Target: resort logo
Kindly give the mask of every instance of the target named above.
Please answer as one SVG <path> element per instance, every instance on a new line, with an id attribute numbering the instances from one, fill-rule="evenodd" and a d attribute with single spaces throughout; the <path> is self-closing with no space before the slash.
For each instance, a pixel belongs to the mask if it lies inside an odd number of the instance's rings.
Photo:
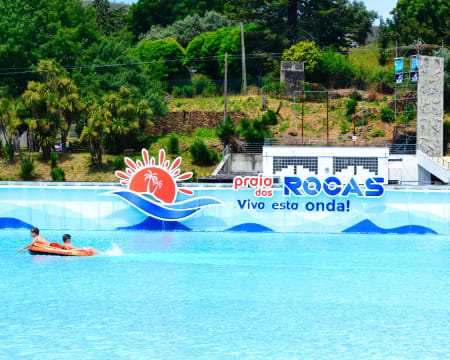
<path id="1" fill-rule="evenodd" d="M 108 193 L 119 197 L 126 201 L 137 209 L 149 216 L 162 220 L 169 221 L 181 220 L 189 217 L 197 213 L 207 206 L 216 205 L 222 205 L 222 202 L 212 197 L 198 197 L 178 202 L 175 201 L 179 193 L 191 195 L 195 193 L 191 190 L 186 188 L 178 187 L 177 182 L 188 180 L 193 176 L 193 172 L 182 173 L 179 168 L 182 162 L 182 158 L 178 157 L 172 162 L 166 158 L 166 154 L 164 148 L 159 151 L 158 162 L 154 157 L 150 157 L 147 149 L 142 149 L 142 159 L 134 161 L 127 156 L 124 160 L 127 167 L 125 171 L 116 171 L 115 174 L 120 180 L 120 184 L 126 186 L 126 190 L 116 191 Z"/>
<path id="2" fill-rule="evenodd" d="M 314 176 L 303 179 L 297 176 L 286 176 L 282 178 L 283 196 L 293 196 L 297 197 L 302 196 L 313 197 L 323 193 L 331 197 L 340 196 L 345 197 L 352 195 L 359 197 L 380 197 L 384 195 L 385 191 L 384 185 L 385 179 L 382 177 L 370 177 L 365 179 L 364 186 L 359 185 L 357 181 L 353 178 L 345 182 L 334 176 L 327 177 L 324 181 Z M 274 178 L 269 176 L 264 176 L 260 174 L 257 176 L 247 176 L 243 177 L 239 176 L 235 177 L 233 181 L 233 190 L 237 191 L 241 189 L 254 189 L 254 197 L 273 197 L 275 189 L 271 189 L 274 183 Z"/>

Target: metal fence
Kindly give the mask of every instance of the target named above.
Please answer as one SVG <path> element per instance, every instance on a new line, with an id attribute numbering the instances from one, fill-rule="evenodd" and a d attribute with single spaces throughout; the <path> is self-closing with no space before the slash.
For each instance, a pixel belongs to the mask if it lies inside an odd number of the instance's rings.
<path id="1" fill-rule="evenodd" d="M 348 138 L 331 137 L 327 138 L 305 137 L 303 138 L 269 138 L 265 139 L 264 146 L 337 146 L 360 147 L 388 147 L 389 145 L 388 140 L 382 139 L 364 139 L 356 137 Z"/>
<path id="2" fill-rule="evenodd" d="M 422 145 L 418 145 L 417 148 L 419 150 L 434 161 L 443 167 L 450 170 L 450 161 L 445 158 L 439 154 L 436 154 L 431 151 L 423 146 Z"/>

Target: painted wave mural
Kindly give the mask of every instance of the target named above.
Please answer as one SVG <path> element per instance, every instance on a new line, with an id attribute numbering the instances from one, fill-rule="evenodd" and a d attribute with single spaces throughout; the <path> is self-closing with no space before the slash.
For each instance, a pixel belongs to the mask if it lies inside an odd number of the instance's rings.
<path id="1" fill-rule="evenodd" d="M 213 197 L 199 197 L 171 204 L 163 204 L 159 202 L 156 202 L 149 198 L 131 191 L 123 190 L 121 191 L 115 191 L 107 194 L 114 195 L 124 200 L 137 209 L 151 217 L 166 221 L 171 221 L 185 219 L 197 213 L 207 206 L 216 205 L 220 205 L 223 203 Z"/>
<path id="2" fill-rule="evenodd" d="M 349 209 L 344 211 L 318 211 L 316 205 L 321 203 L 326 204 L 334 199 L 324 196 L 319 196 L 312 198 L 286 197 L 279 191 L 270 199 L 255 196 L 252 190 L 235 191 L 229 188 L 208 186 L 191 187 L 196 195 L 179 194 L 175 203 L 165 203 L 148 196 L 117 187 L 97 186 L 89 186 L 83 187 L 67 186 L 55 188 L 48 187 L 0 186 L 0 229 L 29 229 L 35 226 L 45 230 L 99 230 L 182 231 L 279 232 L 320 233 L 426 234 L 450 235 L 450 192 L 446 190 L 406 190 L 387 191 L 384 197 L 377 199 L 346 198 L 336 197 L 336 202 L 350 200 Z M 259 204 L 256 208 L 242 207 L 242 199 Z M 288 202 L 297 204 L 295 209 L 283 206 Z"/>

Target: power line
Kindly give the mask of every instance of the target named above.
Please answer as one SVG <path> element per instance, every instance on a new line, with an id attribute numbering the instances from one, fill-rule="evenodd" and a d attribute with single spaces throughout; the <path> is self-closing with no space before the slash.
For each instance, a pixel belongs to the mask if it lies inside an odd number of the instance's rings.
<path id="1" fill-rule="evenodd" d="M 157 60 L 140 62 L 101 64 L 88 64 L 65 66 L 60 66 L 56 69 L 73 70 L 92 69 L 99 68 L 118 67 L 133 66 L 148 65 L 162 63 L 184 63 L 214 62 L 224 58 L 224 55 L 214 55 L 216 56 L 211 56 L 196 58 L 186 58 L 162 60 Z M 395 48 L 367 48 L 363 49 L 353 48 L 355 49 L 343 50 L 328 50 L 316 52 L 305 52 L 304 55 L 325 54 L 347 54 L 361 52 L 395 51 Z M 39 72 L 39 70 L 35 67 L 21 68 L 12 67 L 8 68 L 0 68 L 0 70 L 12 70 L 0 72 L 0 76 L 14 75 Z M 246 56 L 245 59 L 281 58 L 284 53 L 266 53 L 262 54 L 254 53 Z M 242 54 L 228 54 L 228 60 L 238 60 L 242 58 Z M 438 45 L 427 45 L 424 47 L 433 48 L 442 48 Z M 405 46 L 397 47 L 397 49 L 408 49 L 413 47 L 409 46 Z"/>

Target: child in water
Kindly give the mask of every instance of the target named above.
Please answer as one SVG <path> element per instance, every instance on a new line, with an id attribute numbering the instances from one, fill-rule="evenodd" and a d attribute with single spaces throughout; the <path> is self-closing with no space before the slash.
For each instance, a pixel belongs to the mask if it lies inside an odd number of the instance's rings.
<path id="1" fill-rule="evenodd" d="M 86 251 L 89 255 L 98 254 L 102 252 L 92 247 L 88 247 L 78 248 L 72 245 L 71 242 L 71 235 L 69 234 L 64 234 L 63 237 L 63 243 L 62 248 L 66 250 L 79 250 Z"/>
<path id="2" fill-rule="evenodd" d="M 20 252 L 26 252 L 32 246 L 37 243 L 45 245 L 50 245 L 50 242 L 44 238 L 40 236 L 39 235 L 39 228 L 32 228 L 31 231 L 30 235 L 32 239 L 33 239 L 31 243 L 22 248 L 23 249 L 17 250 Z"/>

